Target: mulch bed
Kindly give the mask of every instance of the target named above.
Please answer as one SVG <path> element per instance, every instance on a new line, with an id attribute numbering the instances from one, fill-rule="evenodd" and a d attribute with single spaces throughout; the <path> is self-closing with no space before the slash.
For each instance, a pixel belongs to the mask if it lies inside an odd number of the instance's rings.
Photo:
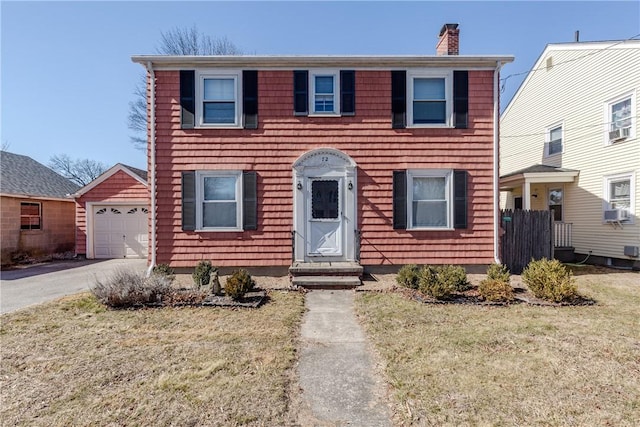
<path id="1" fill-rule="evenodd" d="M 559 303 L 549 301 L 535 297 L 528 289 L 518 287 L 514 287 L 514 300 L 510 302 L 494 302 L 484 300 L 480 295 L 476 286 L 464 292 L 455 293 L 449 299 L 439 300 L 424 294 L 417 290 L 393 286 L 392 291 L 402 294 L 406 297 L 425 304 L 459 304 L 470 305 L 493 306 L 504 306 L 522 303 L 531 305 L 542 306 L 560 307 L 567 306 L 578 306 L 595 305 L 596 301 L 587 297 L 579 296 L 570 301 Z"/>

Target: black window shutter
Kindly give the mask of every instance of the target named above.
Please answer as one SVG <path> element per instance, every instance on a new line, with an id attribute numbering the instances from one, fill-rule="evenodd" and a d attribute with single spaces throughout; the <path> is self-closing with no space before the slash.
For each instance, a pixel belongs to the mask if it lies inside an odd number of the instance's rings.
<path id="1" fill-rule="evenodd" d="M 467 194 L 468 182 L 468 173 L 464 170 L 455 170 L 453 174 L 454 196 L 454 229 L 467 229 L 467 215 L 468 199 Z"/>
<path id="2" fill-rule="evenodd" d="M 186 171 L 182 173 L 182 229 L 185 231 L 192 231 L 196 229 L 196 184 L 195 171 Z"/>
<path id="3" fill-rule="evenodd" d="M 245 70 L 243 73 L 243 106 L 244 128 L 249 129 L 257 129 L 258 125 L 258 72 L 254 70 Z"/>
<path id="4" fill-rule="evenodd" d="M 406 171 L 402 170 L 403 171 L 393 171 L 393 229 L 407 229 L 407 188 Z"/>
<path id="5" fill-rule="evenodd" d="M 254 171 L 243 172 L 243 230 L 257 230 L 257 173 Z"/>
<path id="6" fill-rule="evenodd" d="M 397 129 L 406 127 L 406 71 L 391 71 L 392 89 L 392 128 Z"/>
<path id="7" fill-rule="evenodd" d="M 181 116 L 181 129 L 192 129 L 195 125 L 195 70 L 180 70 L 180 94 Z"/>
<path id="8" fill-rule="evenodd" d="M 341 90 L 340 94 L 341 98 L 341 115 L 348 116 L 355 115 L 355 71 L 351 70 L 340 70 L 340 80 Z"/>
<path id="9" fill-rule="evenodd" d="M 454 71 L 453 76 L 454 105 L 453 106 L 454 112 L 455 128 L 468 128 L 468 71 Z"/>
<path id="10" fill-rule="evenodd" d="M 294 78 L 294 115 L 308 115 L 308 70 L 296 70 L 293 72 Z"/>

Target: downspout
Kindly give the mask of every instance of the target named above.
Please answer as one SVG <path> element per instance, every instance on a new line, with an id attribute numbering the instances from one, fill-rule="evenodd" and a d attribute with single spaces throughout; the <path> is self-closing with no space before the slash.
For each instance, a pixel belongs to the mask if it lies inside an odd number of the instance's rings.
<path id="1" fill-rule="evenodd" d="M 500 236 L 499 232 L 500 228 L 500 215 L 499 204 L 500 200 L 499 187 L 499 153 L 500 131 L 500 110 L 499 97 L 500 93 L 499 88 L 499 75 L 502 65 L 501 61 L 497 61 L 496 68 L 494 72 L 494 131 L 493 150 L 494 180 L 493 178 L 494 210 L 494 262 L 500 264 Z"/>
<path id="2" fill-rule="evenodd" d="M 151 275 L 152 271 L 156 264 L 156 162 L 155 141 L 156 137 L 155 116 L 155 75 L 152 63 L 151 61 L 147 61 L 146 67 L 149 74 L 150 84 L 150 125 L 149 148 L 149 162 L 150 198 L 151 217 L 150 226 L 150 239 L 149 243 L 151 249 L 149 266 L 147 272 L 147 276 Z"/>

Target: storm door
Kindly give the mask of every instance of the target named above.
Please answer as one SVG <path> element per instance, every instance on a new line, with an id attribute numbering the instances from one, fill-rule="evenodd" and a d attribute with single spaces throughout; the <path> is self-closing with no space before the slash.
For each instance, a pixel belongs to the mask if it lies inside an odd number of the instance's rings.
<path id="1" fill-rule="evenodd" d="M 343 241 L 342 188 L 343 178 L 338 177 L 334 178 L 309 178 L 308 183 L 309 187 L 308 210 L 308 242 L 307 255 L 312 256 L 341 256 Z"/>

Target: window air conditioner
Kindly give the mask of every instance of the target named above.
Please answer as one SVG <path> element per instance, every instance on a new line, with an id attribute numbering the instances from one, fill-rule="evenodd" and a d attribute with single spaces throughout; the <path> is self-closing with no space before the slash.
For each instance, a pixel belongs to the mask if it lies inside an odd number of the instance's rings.
<path id="1" fill-rule="evenodd" d="M 609 132 L 609 139 L 612 143 L 613 142 L 625 139 L 629 137 L 630 135 L 630 127 L 626 127 L 624 128 L 620 128 L 613 130 Z"/>
<path id="2" fill-rule="evenodd" d="M 609 209 L 604 211 L 604 218 L 605 222 L 612 222 L 625 220 L 629 218 L 629 214 L 627 210 L 625 209 Z"/>

